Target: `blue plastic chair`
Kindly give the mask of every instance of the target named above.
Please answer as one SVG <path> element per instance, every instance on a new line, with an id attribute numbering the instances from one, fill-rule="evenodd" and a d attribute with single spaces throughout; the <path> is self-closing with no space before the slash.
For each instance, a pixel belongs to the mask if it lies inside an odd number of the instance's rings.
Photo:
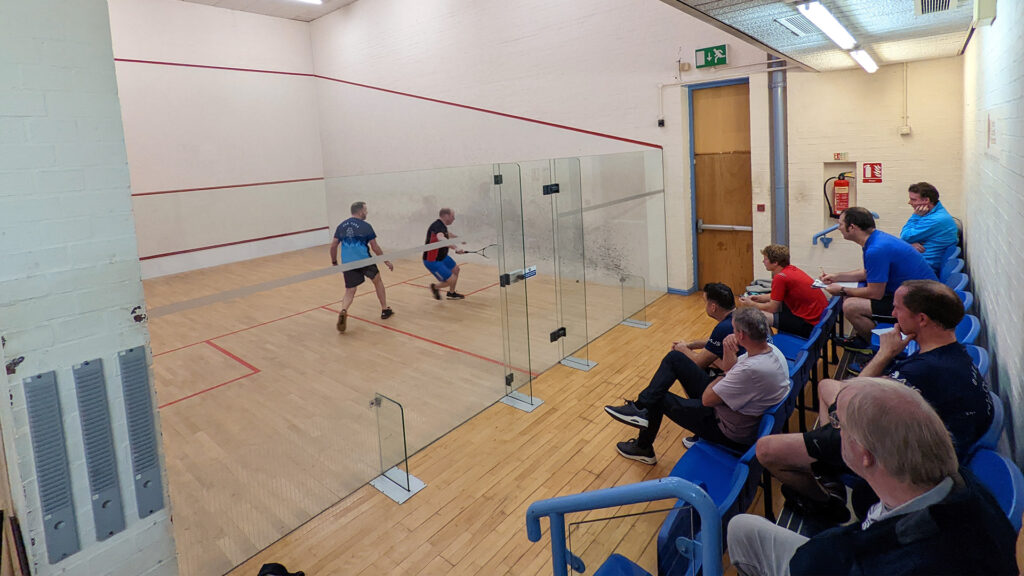
<path id="1" fill-rule="evenodd" d="M 1024 475 L 1014 462 L 1007 459 L 994 450 L 988 449 L 980 449 L 969 460 L 967 466 L 990 491 L 995 498 L 1013 526 L 1015 531 L 1019 531 L 1021 527 L 1021 517 L 1024 512 Z"/>
<path id="2" fill-rule="evenodd" d="M 1005 421 L 1005 410 L 1002 402 L 999 396 L 990 390 L 989 394 L 993 407 L 993 418 L 988 429 L 975 443 L 970 449 L 969 454 L 972 454 L 981 449 L 996 450 L 1001 437 Z"/>
<path id="3" fill-rule="evenodd" d="M 944 262 L 939 275 L 939 281 L 945 281 L 952 274 L 957 273 L 961 273 L 964 267 L 964 260 L 961 258 L 952 258 Z"/>
<path id="4" fill-rule="evenodd" d="M 945 284 L 955 291 L 962 291 L 966 289 L 969 279 L 967 275 L 961 272 L 957 272 L 949 275 L 943 282 Z"/>
<path id="5" fill-rule="evenodd" d="M 969 313 L 973 305 L 974 298 L 972 292 L 966 291 L 961 290 L 955 292 L 960 298 L 963 304 L 965 311 Z"/>
<path id="6" fill-rule="evenodd" d="M 973 344 L 980 332 L 980 322 L 978 318 L 968 313 L 957 326 L 955 331 L 957 341 L 964 345 Z"/>
<path id="7" fill-rule="evenodd" d="M 943 255 L 942 260 L 944 262 L 948 260 L 957 258 L 961 256 L 961 248 L 957 245 L 954 244 L 946 249 Z"/>
<path id="8" fill-rule="evenodd" d="M 810 356 L 810 350 L 801 350 L 795 361 L 788 360 L 791 389 L 782 414 L 782 422 L 777 423 L 777 427 L 788 432 L 788 420 L 793 411 L 797 410 L 799 414 L 800 432 L 806 432 L 805 416 L 806 408 L 802 400 L 804 389 L 809 379 L 809 368 L 808 363 Z"/>
<path id="9" fill-rule="evenodd" d="M 651 574 L 625 557 L 618 554 L 612 554 L 599 568 L 594 574 L 594 576 L 652 576 Z"/>
<path id="10" fill-rule="evenodd" d="M 971 358 L 975 366 L 983 376 L 987 376 L 989 365 L 989 356 L 986 350 L 978 346 L 968 344 L 964 347 Z"/>

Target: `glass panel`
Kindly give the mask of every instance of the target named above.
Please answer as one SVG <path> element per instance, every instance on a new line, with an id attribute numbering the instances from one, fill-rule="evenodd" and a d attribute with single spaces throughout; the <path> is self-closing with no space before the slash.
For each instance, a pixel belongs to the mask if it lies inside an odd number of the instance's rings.
<path id="1" fill-rule="evenodd" d="M 499 251 L 498 256 L 499 275 L 507 276 L 508 285 L 500 288 L 500 312 L 503 343 L 503 356 L 505 371 L 506 394 L 518 392 L 532 399 L 532 381 L 527 290 L 527 283 L 523 278 L 526 267 L 522 193 L 521 188 L 520 167 L 516 164 L 503 164 L 494 166 L 495 181 L 501 182 L 495 185 Z"/>
<path id="2" fill-rule="evenodd" d="M 373 403 L 376 412 L 380 457 L 380 474 L 385 476 L 406 491 L 410 491 L 410 484 L 408 466 L 408 450 L 405 429 L 404 411 L 401 404 L 381 394 L 376 393 Z"/>
<path id="3" fill-rule="evenodd" d="M 677 553 L 667 553 L 668 547 L 674 547 L 674 539 L 680 537 L 692 538 L 699 525 L 692 507 L 688 505 L 674 505 L 672 501 L 664 500 L 621 507 L 611 515 L 607 509 L 567 515 L 569 525 L 567 537 L 569 552 L 581 560 L 585 569 L 582 574 L 594 574 L 611 554 L 616 554 L 625 557 L 651 574 L 668 573 L 667 569 L 659 570 L 658 545 L 659 533 L 668 518 L 672 523 L 672 540 L 661 543 L 663 550 L 662 568 L 674 566 L 673 573 L 687 574 L 686 567 L 690 564 L 688 559 Z"/>
<path id="4" fill-rule="evenodd" d="M 647 304 L 646 295 L 646 281 L 643 277 L 626 274 L 621 278 L 622 304 L 622 311 L 623 321 L 631 320 L 640 323 L 646 323 L 646 308 Z"/>
<path id="5" fill-rule="evenodd" d="M 588 360 L 587 300 L 584 250 L 583 207 L 579 158 L 553 160 L 553 182 L 559 184 L 558 194 L 551 194 L 556 268 L 556 289 L 559 326 L 566 328 L 566 335 L 559 341 L 561 358 L 572 358 L 586 364 Z"/>

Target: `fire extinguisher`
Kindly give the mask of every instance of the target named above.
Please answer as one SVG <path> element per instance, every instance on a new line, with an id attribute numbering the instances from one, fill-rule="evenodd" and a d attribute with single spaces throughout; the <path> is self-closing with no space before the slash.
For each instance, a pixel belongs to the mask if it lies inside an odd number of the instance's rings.
<path id="1" fill-rule="evenodd" d="M 849 209 L 849 181 L 841 177 L 834 182 L 834 209 L 837 214 Z"/>

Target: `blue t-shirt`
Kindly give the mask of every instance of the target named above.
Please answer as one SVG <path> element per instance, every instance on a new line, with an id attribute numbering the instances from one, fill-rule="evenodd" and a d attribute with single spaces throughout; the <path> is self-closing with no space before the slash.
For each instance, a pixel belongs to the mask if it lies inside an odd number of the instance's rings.
<path id="1" fill-rule="evenodd" d="M 947 249 L 958 243 L 959 235 L 957 226 L 953 218 L 939 201 L 928 214 L 922 216 L 916 214 L 912 215 L 901 231 L 900 238 L 909 243 L 920 243 L 925 249 L 923 254 L 925 259 L 936 273 L 939 273 L 944 262 L 944 256 Z"/>
<path id="2" fill-rule="evenodd" d="M 727 336 L 733 333 L 732 316 L 731 312 L 727 316 L 716 325 L 705 344 L 705 349 L 721 359 L 723 355 L 723 347 L 722 343 Z M 740 346 L 737 352 L 737 357 L 745 353 L 745 349 Z"/>
<path id="3" fill-rule="evenodd" d="M 370 257 L 368 243 L 377 237 L 371 225 L 364 220 L 355 217 L 351 217 L 342 222 L 336 229 L 334 237 L 340 242 L 341 250 L 341 262 L 346 263 L 352 262 Z"/>
<path id="4" fill-rule="evenodd" d="M 954 342 L 927 352 L 915 354 L 902 361 L 894 362 L 889 370 L 888 376 L 918 390 L 936 411 L 952 435 L 957 456 L 962 462 L 971 446 L 983 435 L 992 422 L 993 410 L 988 385 L 961 344 Z"/>
<path id="5" fill-rule="evenodd" d="M 895 292 L 904 281 L 920 279 L 927 280 L 937 280 L 936 275 L 922 255 L 908 243 L 883 231 L 875 230 L 868 238 L 863 247 L 863 259 L 867 283 L 885 283 L 885 293 L 890 294 Z"/>

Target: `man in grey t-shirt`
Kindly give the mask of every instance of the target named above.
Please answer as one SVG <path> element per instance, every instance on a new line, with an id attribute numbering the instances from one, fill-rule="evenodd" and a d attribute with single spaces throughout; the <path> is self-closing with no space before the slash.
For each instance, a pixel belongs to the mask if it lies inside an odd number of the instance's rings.
<path id="1" fill-rule="evenodd" d="M 642 406 L 632 403 L 619 407 L 606 407 L 606 411 L 616 420 L 641 429 L 638 438 L 616 444 L 621 456 L 649 464 L 657 463 L 652 445 L 661 425 L 662 416 L 666 416 L 699 437 L 735 449 L 746 449 L 756 441 L 761 416 L 786 397 L 790 389 L 787 362 L 782 353 L 768 341 L 771 331 L 765 316 L 753 308 L 742 308 L 733 314 L 733 334 L 724 339 L 722 364 L 727 374 L 707 384 L 699 398 L 682 398 L 666 391 Z M 742 346 L 747 353 L 737 357 L 737 349 Z"/>

